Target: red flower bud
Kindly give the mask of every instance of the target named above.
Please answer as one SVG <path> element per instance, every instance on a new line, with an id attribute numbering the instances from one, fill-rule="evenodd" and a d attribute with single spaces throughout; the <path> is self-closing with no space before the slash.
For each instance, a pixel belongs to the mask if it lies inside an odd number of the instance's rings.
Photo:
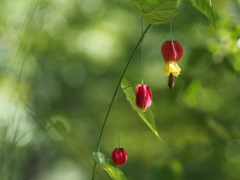
<path id="1" fill-rule="evenodd" d="M 127 160 L 128 156 L 127 157 L 127 152 L 122 148 L 115 148 L 112 153 L 111 156 L 112 162 L 118 166 L 121 166 L 125 164 Z"/>
<path id="2" fill-rule="evenodd" d="M 183 49 L 181 45 L 178 41 L 174 40 L 175 41 L 166 41 L 162 44 L 161 51 L 165 62 L 166 61 L 174 61 L 178 62 L 181 58 L 183 54 Z"/>
<path id="3" fill-rule="evenodd" d="M 148 109 L 151 106 L 152 102 L 152 92 L 149 86 L 147 85 L 139 84 L 137 85 L 136 86 L 136 104 L 138 108 L 144 111 Z"/>

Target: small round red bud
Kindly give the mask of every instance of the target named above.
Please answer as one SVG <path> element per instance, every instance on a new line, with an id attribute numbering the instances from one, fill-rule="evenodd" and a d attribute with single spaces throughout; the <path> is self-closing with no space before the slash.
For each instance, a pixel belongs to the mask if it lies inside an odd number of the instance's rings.
<path id="1" fill-rule="evenodd" d="M 166 41 L 162 44 L 161 51 L 165 62 L 166 61 L 174 61 L 178 62 L 181 58 L 183 54 L 183 49 L 180 43 L 176 40 L 172 41 Z"/>
<path id="2" fill-rule="evenodd" d="M 112 153 L 111 156 L 112 162 L 118 166 L 121 166 L 125 164 L 127 160 L 128 156 L 127 157 L 127 152 L 122 148 L 115 148 Z"/>
<path id="3" fill-rule="evenodd" d="M 137 84 L 136 87 L 136 103 L 137 107 L 143 111 L 145 111 L 151 106 L 152 102 L 152 92 L 149 86 L 147 85 L 141 84 Z"/>

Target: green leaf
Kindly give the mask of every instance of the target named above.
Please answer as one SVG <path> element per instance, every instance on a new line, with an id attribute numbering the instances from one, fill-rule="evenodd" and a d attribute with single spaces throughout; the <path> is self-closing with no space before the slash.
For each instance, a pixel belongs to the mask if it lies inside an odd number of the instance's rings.
<path id="1" fill-rule="evenodd" d="M 156 129 L 155 120 L 154 121 L 155 113 L 155 107 L 153 103 L 152 104 L 150 108 L 149 108 L 144 112 L 137 107 L 135 102 L 136 102 L 135 90 L 131 84 L 125 79 L 123 79 L 121 85 L 121 86 L 123 90 L 126 95 L 127 100 L 129 101 L 133 109 L 137 111 L 138 114 L 144 122 L 160 140 L 162 140 L 159 135 Z"/>
<path id="2" fill-rule="evenodd" d="M 212 2 L 212 0 L 190 0 L 193 6 L 197 9 L 203 14 L 210 20 L 214 27 L 215 28 L 216 28 L 215 23 L 215 15 L 214 8 Z"/>
<path id="3" fill-rule="evenodd" d="M 107 158 L 106 157 L 105 155 L 99 152 L 93 152 L 93 156 L 94 158 L 102 168 L 106 171 L 113 180 L 127 180 L 127 178 L 126 178 L 121 170 Z"/>
<path id="4" fill-rule="evenodd" d="M 175 16 L 177 14 L 175 10 L 176 5 L 178 0 L 131 0 L 131 6 L 133 11 L 134 11 L 144 18 L 144 20 L 150 24 L 161 24 L 166 23 L 172 20 Z"/>

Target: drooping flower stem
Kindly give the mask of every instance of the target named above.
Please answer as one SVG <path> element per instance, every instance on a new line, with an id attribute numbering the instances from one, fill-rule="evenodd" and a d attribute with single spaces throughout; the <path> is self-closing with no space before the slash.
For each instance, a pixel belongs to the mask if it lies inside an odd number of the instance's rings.
<path id="1" fill-rule="evenodd" d="M 172 31 L 173 27 L 172 28 L 173 24 L 172 26 L 172 19 L 170 22 L 170 40 L 173 40 L 173 36 L 172 33 L 173 35 Z"/>
<path id="2" fill-rule="evenodd" d="M 144 66 L 143 51 L 143 44 L 142 42 L 141 49 L 141 69 L 142 83 L 143 85 L 144 71 Z M 141 17 L 141 31 L 142 35 L 144 35 L 143 24 L 143 17 Z"/>
<path id="3" fill-rule="evenodd" d="M 118 127 L 118 147 L 120 148 L 121 147 L 120 142 L 120 120 L 118 112 L 118 108 L 117 101 L 116 99 L 115 101 L 117 112 L 117 117 L 118 125 L 117 123 Z"/>
<path id="4" fill-rule="evenodd" d="M 150 23 L 146 28 L 144 32 L 141 36 L 138 42 L 129 59 L 125 67 L 118 83 L 116 89 L 114 93 L 110 104 L 104 121 L 102 127 L 99 138 L 96 152 L 99 152 L 102 140 L 102 138 L 106 123 L 113 104 L 118 92 L 118 90 L 120 86 L 126 72 L 133 58 L 136 53 L 136 52 L 143 40 L 145 36 L 145 35 L 149 29 L 151 25 Z M 95 180 L 96 174 L 95 175 L 96 167 L 96 162 L 95 160 L 94 164 L 92 176 L 92 180 Z"/>

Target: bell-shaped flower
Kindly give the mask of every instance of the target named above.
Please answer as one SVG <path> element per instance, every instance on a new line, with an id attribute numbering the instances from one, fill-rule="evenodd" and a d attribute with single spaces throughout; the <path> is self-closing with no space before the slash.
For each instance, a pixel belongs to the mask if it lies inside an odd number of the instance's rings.
<path id="1" fill-rule="evenodd" d="M 147 85 L 139 84 L 137 85 L 136 86 L 136 103 L 137 107 L 143 111 L 145 111 L 151 106 L 152 102 L 152 92 L 149 86 Z"/>
<path id="2" fill-rule="evenodd" d="M 163 69 L 163 73 L 168 76 L 171 74 L 177 77 L 180 73 L 181 70 L 177 63 L 182 57 L 183 55 L 183 49 L 181 45 L 178 41 L 174 40 L 175 41 L 165 41 L 162 45 L 161 50 L 165 63 L 165 65 Z"/>
<path id="3" fill-rule="evenodd" d="M 125 164 L 127 160 L 128 156 L 126 151 L 124 150 L 126 149 L 120 148 L 115 148 L 112 153 L 111 156 L 112 162 L 118 166 L 121 166 Z"/>

